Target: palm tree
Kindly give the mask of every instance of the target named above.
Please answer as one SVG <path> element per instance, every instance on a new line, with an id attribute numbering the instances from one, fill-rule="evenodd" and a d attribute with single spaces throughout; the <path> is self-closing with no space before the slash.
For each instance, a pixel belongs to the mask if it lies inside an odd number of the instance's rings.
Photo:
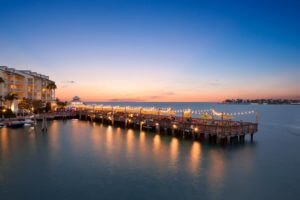
<path id="1" fill-rule="evenodd" d="M 4 101 L 3 96 L 0 96 L 0 105 L 2 106 Z"/>
<path id="2" fill-rule="evenodd" d="M 57 89 L 57 87 L 55 83 L 56 82 L 51 82 L 47 85 L 47 89 L 52 90 L 54 91 L 54 96 L 55 98 L 55 89 Z"/>
<path id="3" fill-rule="evenodd" d="M 2 94 L 3 94 L 3 90 L 2 92 L 3 88 L 2 86 L 5 82 L 5 81 L 1 76 L 0 78 L 0 82 Z M 1 105 L 3 101 L 2 100 L 3 100 L 1 95 L 1 103 Z"/>
<path id="4" fill-rule="evenodd" d="M 0 84 L 5 83 L 4 79 L 1 77 L 0 78 Z"/>
<path id="5" fill-rule="evenodd" d="M 18 95 L 14 93 L 10 93 L 8 94 L 4 97 L 5 101 L 9 101 L 10 104 L 9 108 L 10 108 L 13 101 L 17 99 L 18 99 Z"/>

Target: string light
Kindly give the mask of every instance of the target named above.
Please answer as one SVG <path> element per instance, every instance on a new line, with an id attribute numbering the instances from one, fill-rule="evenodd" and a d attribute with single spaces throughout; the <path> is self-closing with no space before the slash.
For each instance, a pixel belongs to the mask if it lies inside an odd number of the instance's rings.
<path id="1" fill-rule="evenodd" d="M 173 110 L 172 108 L 168 107 L 169 108 L 164 107 L 160 108 L 153 107 L 130 106 L 110 105 L 106 105 L 100 104 L 102 105 L 91 104 L 93 105 L 79 105 L 73 106 L 82 109 L 93 110 L 100 111 L 98 110 L 106 111 L 110 111 L 114 110 L 116 112 L 121 112 L 125 111 L 129 113 L 138 113 L 142 112 L 144 114 L 158 114 L 158 113 L 167 115 L 172 114 L 182 113 L 183 114 L 189 113 L 193 115 L 203 115 L 203 114 L 208 115 L 225 116 L 223 115 L 229 116 L 246 115 L 250 115 L 256 113 L 254 110 L 247 111 L 241 112 L 219 112 L 214 109 L 206 109 L 198 110 L 200 109 L 193 110 L 189 108 L 185 109 L 177 109 Z"/>

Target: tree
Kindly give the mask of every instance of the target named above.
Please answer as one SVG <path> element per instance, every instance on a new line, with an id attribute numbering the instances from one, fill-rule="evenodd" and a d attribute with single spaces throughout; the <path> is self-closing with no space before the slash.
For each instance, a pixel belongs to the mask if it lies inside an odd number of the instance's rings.
<path id="1" fill-rule="evenodd" d="M 54 97 L 55 95 L 55 89 L 57 89 L 57 87 L 55 83 L 56 82 L 50 82 L 47 86 L 48 91 L 49 90 L 53 90 L 54 92 Z"/>
<path id="2" fill-rule="evenodd" d="M 64 102 L 60 101 L 57 97 L 56 102 L 58 109 L 64 109 L 66 107 L 67 103 L 68 102 Z"/>
<path id="3" fill-rule="evenodd" d="M 12 110 L 8 108 L 3 107 L 5 106 L 0 106 L 0 116 L 2 116 L 2 118 L 13 118 L 17 116 L 12 112 Z"/>
<path id="4" fill-rule="evenodd" d="M 0 78 L 0 84 L 4 84 L 5 82 L 5 81 L 1 76 Z"/>
<path id="5" fill-rule="evenodd" d="M 24 98 L 19 102 L 18 107 L 19 109 L 26 110 L 31 110 L 33 106 L 32 103 L 32 101 L 30 99 Z"/>
<path id="6" fill-rule="evenodd" d="M 45 111 L 47 112 L 51 111 L 51 103 L 49 102 L 46 103 Z"/>
<path id="7" fill-rule="evenodd" d="M 33 100 L 32 103 L 33 108 L 35 113 L 38 113 L 43 111 L 45 106 L 44 107 L 44 103 L 40 100 Z"/>
<path id="8" fill-rule="evenodd" d="M 13 101 L 17 99 L 18 99 L 18 95 L 14 93 L 10 93 L 8 94 L 4 97 L 5 101 L 8 101 L 10 105 L 9 104 L 9 108 L 10 108 Z"/>
<path id="9" fill-rule="evenodd" d="M 3 104 L 4 100 L 3 96 L 0 96 L 0 101 L 1 107 Z"/>
<path id="10" fill-rule="evenodd" d="M 2 86 L 5 82 L 3 78 L 1 76 L 0 78 L 0 85 Z M 4 100 L 3 101 L 3 96 L 0 96 L 1 98 L 0 97 L 1 106 L 2 104 Z M 2 89 L 3 89 L 3 88 L 2 87 Z"/>

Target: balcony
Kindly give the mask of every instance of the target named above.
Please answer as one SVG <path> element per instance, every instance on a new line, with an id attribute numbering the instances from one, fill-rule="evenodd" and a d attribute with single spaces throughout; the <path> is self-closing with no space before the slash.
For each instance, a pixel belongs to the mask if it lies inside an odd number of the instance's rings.
<path id="1" fill-rule="evenodd" d="M 25 83 L 25 81 L 23 80 L 8 80 L 7 83 L 9 84 L 20 85 L 24 85 Z"/>
<path id="2" fill-rule="evenodd" d="M 23 88 L 11 88 L 10 90 L 13 92 L 25 92 L 25 89 Z"/>

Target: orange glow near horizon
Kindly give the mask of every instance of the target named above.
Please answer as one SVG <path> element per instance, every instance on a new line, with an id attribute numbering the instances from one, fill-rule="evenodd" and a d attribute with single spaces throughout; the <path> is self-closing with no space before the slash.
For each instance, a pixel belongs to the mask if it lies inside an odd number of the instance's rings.
<path id="1" fill-rule="evenodd" d="M 125 91 L 115 92 L 108 92 L 98 93 L 91 91 L 94 89 L 79 89 L 74 90 L 72 89 L 68 90 L 62 89 L 57 91 L 57 98 L 62 100 L 67 101 L 71 100 L 74 96 L 80 96 L 82 101 L 105 102 L 220 102 L 226 99 L 234 99 L 239 98 L 246 99 L 269 98 L 278 99 L 276 98 L 299 99 L 299 96 L 295 95 L 295 91 L 291 89 L 287 89 L 286 91 L 280 91 L 275 88 L 271 90 L 271 88 L 268 92 L 255 90 L 250 88 L 246 91 L 233 89 L 225 91 L 210 91 L 210 89 L 203 89 L 195 91 L 180 91 L 172 93 L 156 91 L 145 91 L 129 92 Z"/>
<path id="2" fill-rule="evenodd" d="M 73 76 L 74 82 L 66 83 L 62 81 L 65 77 L 61 75 L 58 76 L 56 96 L 60 99 L 67 101 L 71 99 L 75 96 L 80 96 L 82 101 L 126 102 L 219 102 L 228 99 L 242 98 L 245 99 L 268 98 L 277 98 L 300 99 L 299 92 L 299 86 L 295 77 L 289 74 L 274 74 L 266 79 L 260 75 L 252 74 L 242 77 L 235 74 L 225 75 L 221 78 L 216 75 L 210 74 L 213 72 L 207 72 L 207 75 L 203 77 L 198 77 L 197 74 L 188 76 L 179 70 L 168 69 L 164 69 L 154 73 L 155 69 L 145 72 L 145 68 L 136 73 L 130 72 L 132 69 L 128 68 L 129 72 L 117 68 L 118 72 L 111 75 L 103 76 L 97 69 L 94 73 L 87 75 L 82 71 L 74 72 Z M 287 77 L 282 79 L 283 75 Z M 299 71 L 295 71 L 295 75 Z M 82 73 L 82 76 L 77 74 Z"/>

